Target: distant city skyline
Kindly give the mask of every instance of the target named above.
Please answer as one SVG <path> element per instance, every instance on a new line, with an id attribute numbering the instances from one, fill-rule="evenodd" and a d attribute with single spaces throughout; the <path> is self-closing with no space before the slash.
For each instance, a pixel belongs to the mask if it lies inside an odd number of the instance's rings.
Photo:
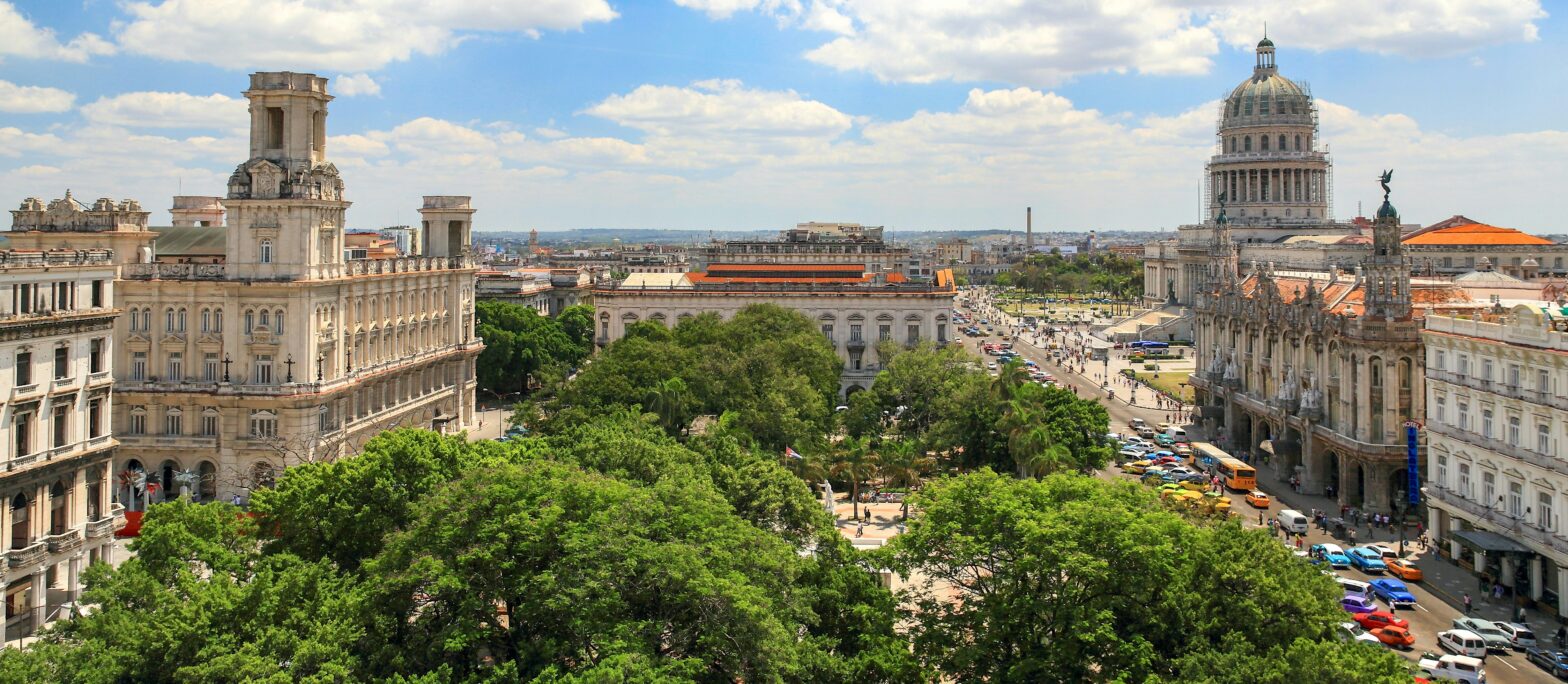
<path id="1" fill-rule="evenodd" d="M 1334 215 L 1346 219 L 1377 199 L 1376 172 L 1399 168 L 1399 205 L 1406 222 L 1430 223 L 1457 214 L 1538 234 L 1568 233 L 1568 212 L 1554 181 L 1568 174 L 1568 130 L 1561 113 L 1568 55 L 1562 22 L 1535 0 L 1401 0 L 1385 3 L 1187 3 L 1153 0 L 1104 7 L 1023 0 L 1013 3 L 883 3 L 846 0 L 567 0 L 486 7 L 446 0 L 304 1 L 281 7 L 258 0 L 87 1 L 83 3 L 0 2 L 0 201 L 13 205 L 27 197 L 136 198 L 163 224 L 174 194 L 223 195 L 229 173 L 246 156 L 244 87 L 249 71 L 291 69 L 330 77 L 334 96 L 327 155 L 343 172 L 353 230 L 414 223 L 421 194 L 472 194 L 478 230 L 606 228 L 774 230 L 812 219 L 885 225 L 891 231 L 1019 229 L 1032 205 L 1036 232 L 1169 229 L 1201 219 L 1202 164 L 1213 149 L 1218 100 L 1252 72 L 1253 48 L 1267 23 L 1283 75 L 1311 85 L 1320 105 L 1323 137 L 1335 159 Z"/>

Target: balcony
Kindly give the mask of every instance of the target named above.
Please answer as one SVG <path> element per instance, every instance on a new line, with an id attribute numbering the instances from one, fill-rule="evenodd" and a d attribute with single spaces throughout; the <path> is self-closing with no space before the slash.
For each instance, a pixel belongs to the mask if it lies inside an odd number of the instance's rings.
<path id="1" fill-rule="evenodd" d="M 33 383 L 14 387 L 12 391 L 12 400 L 16 401 L 28 395 L 38 392 L 41 386 L 39 383 Z"/>
<path id="2" fill-rule="evenodd" d="M 10 568 L 23 568 L 40 564 L 46 558 L 48 551 L 48 545 L 41 540 L 29 546 L 17 549 L 12 549 L 7 555 Z"/>
<path id="3" fill-rule="evenodd" d="M 1535 545 L 1568 555 L 1568 539 L 1553 531 L 1544 529 L 1533 523 L 1509 515 L 1501 509 L 1489 508 L 1460 495 L 1456 492 L 1441 486 L 1427 487 L 1424 492 L 1429 499 L 1435 499 L 1470 516 L 1471 525 L 1526 539 Z"/>
<path id="4" fill-rule="evenodd" d="M 1459 430 L 1447 424 L 1432 423 L 1426 426 L 1428 431 L 1480 447 L 1506 457 L 1519 460 L 1549 471 L 1568 474 L 1568 462 L 1543 454 L 1531 451 L 1521 446 L 1513 445 L 1498 439 L 1484 437 L 1480 434 Z"/>
<path id="5" fill-rule="evenodd" d="M 110 371 L 105 370 L 89 374 L 88 379 L 89 385 L 95 385 L 99 383 L 111 381 L 112 377 Z"/>
<path id="6" fill-rule="evenodd" d="M 69 553 L 81 547 L 83 540 L 81 531 L 76 528 L 63 533 L 45 537 L 41 540 L 47 547 L 50 553 L 57 554 Z"/>
<path id="7" fill-rule="evenodd" d="M 144 264 L 126 264 L 121 268 L 122 277 L 129 280 L 221 280 L 225 278 L 225 264 L 146 263 Z"/>
<path id="8" fill-rule="evenodd" d="M 32 464 L 40 460 L 41 455 L 45 452 L 35 452 L 33 453 L 14 457 L 8 462 L 6 470 L 13 471 Z"/>
<path id="9" fill-rule="evenodd" d="M 118 527 L 123 526 L 124 521 L 123 517 L 119 518 L 111 517 L 107 517 L 93 521 L 89 521 L 84 527 L 86 539 L 99 539 L 109 537 Z"/>

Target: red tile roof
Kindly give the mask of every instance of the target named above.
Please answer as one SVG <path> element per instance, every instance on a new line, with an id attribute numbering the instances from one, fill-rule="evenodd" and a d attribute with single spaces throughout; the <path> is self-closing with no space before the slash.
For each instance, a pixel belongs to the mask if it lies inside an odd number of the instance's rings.
<path id="1" fill-rule="evenodd" d="M 1549 245 L 1555 244 L 1550 240 L 1528 234 L 1515 229 L 1498 227 L 1479 223 L 1457 225 L 1421 233 L 1404 239 L 1402 244 L 1409 245 L 1455 246 L 1482 245 L 1511 245 L 1526 246 Z"/>

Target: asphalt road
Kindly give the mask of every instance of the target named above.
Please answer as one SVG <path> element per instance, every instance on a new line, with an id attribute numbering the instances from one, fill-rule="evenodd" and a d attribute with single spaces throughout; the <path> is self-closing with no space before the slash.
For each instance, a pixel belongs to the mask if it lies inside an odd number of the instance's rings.
<path id="1" fill-rule="evenodd" d="M 1081 376 L 1049 361 L 1049 353 L 1021 341 L 1015 343 L 1014 348 L 1023 359 L 1032 360 L 1062 383 L 1076 388 L 1080 397 L 1099 396 L 1102 403 L 1106 403 L 1113 432 L 1126 433 L 1131 418 L 1142 418 L 1151 425 L 1165 421 L 1165 412 L 1143 407 L 1132 407 L 1125 403 L 1126 387 L 1121 387 L 1116 400 L 1108 403 L 1097 374 L 1102 366 L 1097 361 L 1086 364 L 1091 377 Z M 1398 611 L 1398 615 L 1410 621 L 1410 629 L 1417 639 L 1411 651 L 1401 652 L 1414 663 L 1423 651 L 1439 652 L 1435 634 L 1451 628 L 1452 620 L 1463 615 L 1461 610 L 1443 601 L 1419 582 L 1405 582 L 1419 603 L 1415 609 Z M 1528 661 L 1522 652 L 1493 653 L 1485 660 L 1488 684 L 1538 683 L 1543 684 L 1556 681 L 1547 673 Z M 1266 521 L 1285 508 L 1276 498 L 1267 509 L 1257 509 L 1246 505 L 1244 493 L 1226 492 L 1232 501 L 1232 508 L 1247 526 L 1258 527 L 1260 511 Z M 1259 488 L 1275 497 L 1289 485 L 1277 481 L 1265 468 L 1259 471 Z M 1334 543 L 1344 547 L 1348 545 L 1315 528 L 1311 528 L 1303 542 L 1303 549 L 1317 543 Z M 1357 543 L 1382 543 L 1397 546 L 1397 536 L 1392 541 L 1389 531 L 1379 530 L 1374 539 L 1368 539 L 1366 527 L 1357 531 Z M 995 359 L 984 355 L 980 345 L 1000 339 L 994 336 L 977 338 L 962 337 L 965 347 L 990 361 Z M 1365 581 L 1387 575 L 1367 575 L 1357 569 L 1339 571 L 1340 576 Z M 1107 479 L 1134 478 L 1112 467 L 1098 475 Z M 958 307 L 975 321 L 987 317 L 996 325 L 996 317 L 989 313 L 976 316 L 963 307 Z M 1547 633 L 1537 635 L 1544 640 L 1550 640 L 1555 629 L 1541 626 Z M 1484 604 L 1478 594 L 1473 594 L 1474 603 L 1478 608 Z M 1407 550 L 1414 550 L 1415 544 L 1407 544 Z"/>

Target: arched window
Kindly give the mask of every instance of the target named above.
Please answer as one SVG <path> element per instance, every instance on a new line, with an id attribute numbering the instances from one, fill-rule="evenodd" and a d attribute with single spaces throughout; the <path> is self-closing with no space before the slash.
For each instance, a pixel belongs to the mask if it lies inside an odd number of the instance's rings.
<path id="1" fill-rule="evenodd" d="M 260 327 L 270 329 L 270 316 L 268 311 L 264 309 L 259 311 L 259 320 L 258 322 Z"/>
<path id="2" fill-rule="evenodd" d="M 1277 149 L 1284 152 L 1287 148 L 1286 141 L 1286 136 L 1282 134 L 1278 136 L 1278 142 Z"/>
<path id="3" fill-rule="evenodd" d="M 177 330 L 182 333 L 186 331 L 187 319 L 187 310 L 183 307 L 178 310 L 177 317 Z"/>
<path id="4" fill-rule="evenodd" d="M 251 309 L 244 312 L 244 332 L 247 334 L 252 334 L 254 327 L 254 313 Z"/>
<path id="5" fill-rule="evenodd" d="M 1266 135 L 1262 135 L 1264 136 L 1260 136 L 1260 151 L 1268 151 L 1270 148 L 1270 138 Z"/>
<path id="6" fill-rule="evenodd" d="M 1252 151 L 1252 138 L 1249 136 L 1245 136 L 1243 140 L 1244 151 L 1248 152 Z"/>
<path id="7" fill-rule="evenodd" d="M 274 325 L 273 330 L 275 333 L 280 335 L 284 333 L 284 311 L 280 309 L 274 312 Z"/>
<path id="8" fill-rule="evenodd" d="M 200 313 L 200 331 L 203 333 L 207 333 L 211 332 L 211 310 L 203 308 Z"/>
<path id="9" fill-rule="evenodd" d="M 273 244 L 271 240 L 262 240 L 260 244 L 260 262 L 265 264 L 272 263 L 273 257 Z"/>
<path id="10" fill-rule="evenodd" d="M 29 502 L 25 494 L 19 493 L 13 499 L 11 503 L 12 533 L 12 549 L 20 549 L 29 546 L 31 542 L 29 519 Z"/>
<path id="11" fill-rule="evenodd" d="M 68 510 L 67 503 L 67 489 L 62 483 L 57 481 L 50 487 L 50 535 L 65 534 L 67 526 L 66 514 Z"/>
<path id="12" fill-rule="evenodd" d="M 175 332 L 175 313 L 173 308 L 166 308 L 165 315 L 166 318 L 165 323 L 165 332 Z"/>
<path id="13" fill-rule="evenodd" d="M 141 330 L 144 332 L 150 332 L 151 324 L 151 309 L 144 307 L 142 310 L 142 315 Z"/>
<path id="14" fill-rule="evenodd" d="M 213 332 L 220 333 L 223 331 L 223 310 L 220 308 L 214 310 L 213 323 Z"/>

